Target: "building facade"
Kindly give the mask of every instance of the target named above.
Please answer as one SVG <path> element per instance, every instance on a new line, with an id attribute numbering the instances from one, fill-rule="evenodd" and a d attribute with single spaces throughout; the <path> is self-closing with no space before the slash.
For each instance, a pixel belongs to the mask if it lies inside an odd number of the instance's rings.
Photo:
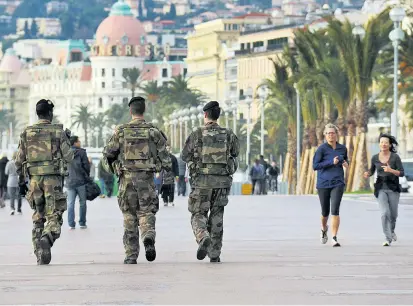
<path id="1" fill-rule="evenodd" d="M 6 112 L 3 114 L 7 114 L 6 118 L 2 117 L 0 124 L 0 133 L 11 128 L 14 133 L 12 137 L 15 142 L 19 134 L 20 129 L 28 123 L 29 115 L 28 101 L 30 77 L 28 71 L 18 57 L 13 49 L 8 49 L 1 60 L 0 65 L 0 110 Z M 13 116 L 15 120 L 9 120 L 8 115 Z M 10 122 L 14 123 L 10 126 Z"/>
<path id="2" fill-rule="evenodd" d="M 112 6 L 109 16 L 99 25 L 94 39 L 88 48 L 82 41 L 75 41 L 71 40 L 60 42 L 58 49 L 50 64 L 33 66 L 31 70 L 32 79 L 30 97 L 30 108 L 34 109 L 36 102 L 42 98 L 49 98 L 55 101 L 55 110 L 58 120 L 78 134 L 83 135 L 83 130 L 76 126 L 72 127 L 74 114 L 80 105 L 87 105 L 89 111 L 95 114 L 107 111 L 114 104 L 126 103 L 131 97 L 132 93 L 130 86 L 124 78 L 125 71 L 132 68 L 137 68 L 142 72 L 138 82 L 142 85 L 146 82 L 152 80 L 158 81 L 158 85 L 171 80 L 175 76 L 186 73 L 186 65 L 181 59 L 186 52 L 186 48 L 172 48 L 169 44 L 161 45 L 155 45 L 148 42 L 147 35 L 141 22 L 135 18 L 130 8 L 124 1 L 120 0 Z M 37 119 L 33 111 L 29 120 L 32 123 Z M 135 95 L 141 94 L 140 90 L 136 89 Z"/>

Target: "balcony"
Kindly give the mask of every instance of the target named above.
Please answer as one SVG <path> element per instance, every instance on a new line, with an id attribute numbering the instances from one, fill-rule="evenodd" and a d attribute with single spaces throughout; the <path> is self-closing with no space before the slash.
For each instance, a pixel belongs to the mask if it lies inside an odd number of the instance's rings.
<path id="1" fill-rule="evenodd" d="M 286 44 L 272 44 L 272 45 L 257 47 L 252 48 L 248 49 L 241 50 L 235 51 L 235 55 L 237 56 L 241 56 L 254 54 L 266 52 L 275 51 L 279 51 L 283 49 L 285 45 Z"/>

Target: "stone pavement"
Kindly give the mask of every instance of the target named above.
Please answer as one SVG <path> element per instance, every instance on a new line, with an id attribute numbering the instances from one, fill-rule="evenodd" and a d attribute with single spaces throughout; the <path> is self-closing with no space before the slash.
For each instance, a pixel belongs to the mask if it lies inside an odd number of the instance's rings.
<path id="1" fill-rule="evenodd" d="M 341 205 L 342 224 L 339 235 L 342 248 L 333 248 L 329 241 L 326 246 L 319 243 L 319 205 L 316 196 L 232 196 L 226 210 L 222 264 L 212 264 L 207 260 L 201 262 L 196 259 L 196 244 L 191 230 L 186 200 L 178 198 L 175 207 L 161 207 L 158 215 L 157 232 L 157 260 L 151 264 L 145 260 L 143 249 L 137 265 L 123 265 L 122 218 L 115 199 L 98 199 L 88 205 L 88 230 L 68 231 L 66 217 L 61 238 L 53 249 L 52 263 L 48 266 L 37 266 L 31 248 L 31 218 L 26 202 L 23 216 L 9 216 L 8 210 L 0 209 L 0 304 L 112 304 L 116 305 L 165 304 L 411 304 L 413 300 L 413 205 L 400 205 L 399 218 L 396 231 L 400 239 L 389 248 L 381 247 L 383 239 L 377 204 L 347 200 Z"/>

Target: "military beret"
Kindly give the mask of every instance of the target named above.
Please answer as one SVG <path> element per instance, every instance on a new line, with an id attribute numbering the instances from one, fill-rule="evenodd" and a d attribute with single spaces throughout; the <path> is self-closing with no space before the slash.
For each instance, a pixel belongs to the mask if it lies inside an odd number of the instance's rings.
<path id="1" fill-rule="evenodd" d="M 139 96 L 138 97 L 134 97 L 129 101 L 128 105 L 130 108 L 131 103 L 136 102 L 145 102 L 145 99 L 143 97 Z"/>
<path id="2" fill-rule="evenodd" d="M 36 105 L 36 111 L 39 111 L 47 109 L 49 110 L 53 110 L 54 106 L 53 102 L 49 100 L 43 99 L 42 99 L 38 101 Z"/>
<path id="3" fill-rule="evenodd" d="M 219 107 L 219 103 L 216 101 L 212 101 L 208 102 L 204 107 L 203 110 L 204 112 L 215 107 Z"/>

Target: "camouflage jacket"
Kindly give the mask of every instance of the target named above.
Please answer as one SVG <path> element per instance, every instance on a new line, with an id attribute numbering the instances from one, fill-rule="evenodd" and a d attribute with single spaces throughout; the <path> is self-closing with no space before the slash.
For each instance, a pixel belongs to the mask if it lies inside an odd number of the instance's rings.
<path id="1" fill-rule="evenodd" d="M 105 147 L 103 153 L 103 164 L 106 170 L 120 177 L 123 172 L 131 172 L 132 167 L 139 172 L 159 172 L 162 168 L 169 172 L 171 169 L 171 160 L 169 154 L 166 149 L 166 136 L 156 127 L 142 119 L 134 119 L 130 122 L 116 127 L 114 133 Z M 140 159 L 134 159 L 128 163 L 132 166 L 130 167 L 124 163 L 126 163 L 125 154 L 132 155 L 134 158 L 141 153 L 135 153 L 135 149 L 139 149 L 138 145 L 126 143 L 124 138 L 124 130 L 131 127 L 137 127 L 140 126 L 147 127 L 150 131 L 149 144 L 156 152 L 151 152 L 154 164 L 148 165 L 148 167 L 140 165 Z M 126 148 L 126 144 L 129 146 Z"/>
<path id="2" fill-rule="evenodd" d="M 21 133 L 19 143 L 18 150 L 15 162 L 19 179 L 19 183 L 23 183 L 28 175 L 27 170 L 28 156 L 35 151 L 44 151 L 46 155 L 52 153 L 53 157 L 53 161 L 46 161 L 46 157 L 45 160 L 44 165 L 42 165 L 41 157 L 35 156 L 38 161 L 33 168 L 36 168 L 36 175 L 44 175 L 57 174 L 64 175 L 67 170 L 66 166 L 68 162 L 71 163 L 74 158 L 74 154 L 66 131 L 64 131 L 61 125 L 53 125 L 57 129 L 55 135 L 59 135 L 56 143 L 52 137 L 52 148 L 48 147 L 48 145 L 42 145 L 41 141 L 36 143 L 37 148 L 33 148 L 34 144 L 28 145 L 27 140 L 26 142 L 28 130 L 39 127 L 52 125 L 52 122 L 42 119 L 32 126 L 26 127 L 24 131 Z M 49 171 L 52 169 L 45 169 L 53 167 L 54 171 Z M 54 146 L 59 143 L 59 148 Z"/>
<path id="3" fill-rule="evenodd" d="M 207 129 L 213 127 L 220 126 L 214 122 L 208 122 L 204 127 L 195 129 L 189 136 L 186 141 L 181 156 L 182 160 L 187 163 L 191 179 L 191 186 L 202 188 L 229 188 L 232 184 L 232 175 L 220 175 L 200 174 L 198 165 L 200 157 L 197 146 L 200 141 L 199 137 L 203 134 L 198 129 Z M 237 136 L 230 129 L 226 129 L 229 139 L 228 143 L 229 149 L 229 156 L 235 164 L 239 153 L 239 142 Z"/>

